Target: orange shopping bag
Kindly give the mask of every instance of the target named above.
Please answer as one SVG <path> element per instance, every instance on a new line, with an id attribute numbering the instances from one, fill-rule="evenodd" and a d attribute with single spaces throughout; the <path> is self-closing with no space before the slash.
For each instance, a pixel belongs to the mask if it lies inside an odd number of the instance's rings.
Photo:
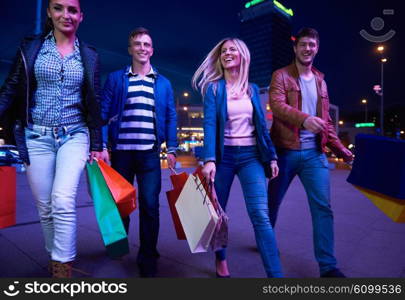
<path id="1" fill-rule="evenodd" d="M 101 171 L 108 187 L 117 205 L 119 211 L 122 218 L 127 217 L 131 212 L 135 210 L 136 206 L 136 192 L 135 187 L 110 166 L 102 160 L 98 160 L 98 164 Z"/>

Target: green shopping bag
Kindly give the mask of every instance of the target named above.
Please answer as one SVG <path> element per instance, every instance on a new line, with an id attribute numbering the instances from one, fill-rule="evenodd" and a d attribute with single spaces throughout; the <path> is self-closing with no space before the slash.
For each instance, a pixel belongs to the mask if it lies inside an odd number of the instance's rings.
<path id="1" fill-rule="evenodd" d="M 129 246 L 126 232 L 124 227 L 117 207 L 100 169 L 97 161 L 93 161 L 91 164 L 87 162 L 86 167 L 90 194 L 93 199 L 96 217 L 102 237 L 105 247 L 106 245 L 107 255 L 113 258 L 117 258 L 129 253 Z"/>

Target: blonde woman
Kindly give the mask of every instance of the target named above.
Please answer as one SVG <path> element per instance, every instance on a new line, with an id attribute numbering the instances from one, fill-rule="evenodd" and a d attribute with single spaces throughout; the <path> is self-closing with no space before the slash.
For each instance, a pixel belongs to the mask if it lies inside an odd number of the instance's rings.
<path id="1" fill-rule="evenodd" d="M 225 210 L 234 177 L 238 175 L 242 187 L 249 216 L 253 225 L 257 244 L 268 277 L 283 277 L 275 238 L 269 219 L 265 172 L 265 168 L 270 169 L 272 179 L 278 175 L 277 157 L 267 129 L 259 97 L 258 87 L 248 82 L 248 77 L 250 61 L 250 53 L 244 42 L 235 38 L 226 38 L 221 41 L 212 49 L 194 75 L 192 81 L 193 86 L 201 91 L 204 101 L 204 163 L 203 173 L 206 178 L 214 183 L 220 204 Z M 216 252 L 216 277 L 230 277 L 226 259 L 226 253 L 225 248 Z"/>

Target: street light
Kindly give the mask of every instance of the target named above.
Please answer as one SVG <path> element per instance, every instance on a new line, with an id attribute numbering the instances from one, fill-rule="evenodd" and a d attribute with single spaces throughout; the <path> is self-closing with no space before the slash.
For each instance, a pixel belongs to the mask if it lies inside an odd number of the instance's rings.
<path id="1" fill-rule="evenodd" d="M 180 98 L 182 97 L 186 99 L 185 100 L 188 100 L 185 98 L 187 98 L 191 95 L 187 92 L 183 92 L 181 95 L 181 96 L 176 97 L 176 110 L 179 111 L 181 110 L 180 102 Z M 183 106 L 182 110 L 186 111 L 188 110 L 187 106 Z M 183 103 L 184 101 L 184 100 L 182 101 Z"/>
<path id="2" fill-rule="evenodd" d="M 190 129 L 191 126 L 190 121 L 190 117 L 188 111 L 188 107 L 186 106 L 184 106 L 183 109 L 186 113 L 187 119 L 187 124 Z M 191 138 L 191 130 L 189 135 L 190 135 Z"/>
<path id="3" fill-rule="evenodd" d="M 377 51 L 380 53 L 381 57 L 380 62 L 381 60 L 381 83 L 380 88 L 381 88 L 378 94 L 379 94 L 381 98 L 380 109 L 380 127 L 381 135 L 384 135 L 384 84 L 384 63 L 387 62 L 387 58 L 382 57 L 384 49 L 384 46 L 381 45 L 377 47 Z"/>
<path id="4" fill-rule="evenodd" d="M 339 123 L 339 125 L 343 125 L 344 123 L 344 121 L 340 120 Z"/>
<path id="5" fill-rule="evenodd" d="M 365 123 L 367 123 L 368 108 L 367 105 L 368 107 L 367 103 L 367 99 L 362 99 L 361 102 L 363 104 L 365 104 Z"/>
<path id="6" fill-rule="evenodd" d="M 178 105 L 176 105 L 179 109 L 180 101 L 180 97 L 176 97 L 176 104 Z M 182 95 L 184 98 L 188 98 L 190 94 L 187 92 L 183 92 Z"/>

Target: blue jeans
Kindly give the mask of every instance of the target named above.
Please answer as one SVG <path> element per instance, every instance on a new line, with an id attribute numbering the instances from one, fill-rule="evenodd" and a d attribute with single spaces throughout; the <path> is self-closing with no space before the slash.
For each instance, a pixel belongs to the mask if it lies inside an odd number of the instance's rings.
<path id="1" fill-rule="evenodd" d="M 112 167 L 124 177 L 129 182 L 133 184 L 136 175 L 138 187 L 139 221 L 140 248 L 138 253 L 137 262 L 143 264 L 154 264 L 159 255 L 157 248 L 158 236 L 160 223 L 159 222 L 159 196 L 161 189 L 161 171 L 159 151 L 156 149 L 144 151 L 120 150 L 113 151 L 111 159 Z M 129 217 L 122 220 L 128 233 L 130 220 Z"/>
<path id="2" fill-rule="evenodd" d="M 28 180 L 35 199 L 45 240 L 45 246 L 52 260 L 64 263 L 74 260 L 76 255 L 76 195 L 80 177 L 88 157 L 89 145 L 89 137 L 88 128 L 83 124 L 60 127 L 49 127 L 33 125 L 25 129 L 25 135 L 30 161 L 27 171 Z"/>
<path id="3" fill-rule="evenodd" d="M 289 186 L 294 177 L 298 175 L 305 189 L 308 199 L 312 218 L 313 230 L 313 238 L 315 254 L 316 259 L 319 265 L 321 274 L 336 268 L 336 259 L 334 255 L 334 244 L 333 215 L 330 204 L 330 182 L 329 177 L 328 162 L 325 154 L 316 149 L 298 150 L 294 150 L 278 149 L 278 164 L 280 169 L 278 177 L 270 181 L 268 187 L 270 219 L 273 227 L 275 226 L 280 205 Z"/>
<path id="4" fill-rule="evenodd" d="M 235 175 L 238 175 L 242 188 L 249 217 L 253 225 L 257 245 L 268 277 L 283 277 L 278 251 L 274 234 L 268 215 L 268 204 L 266 190 L 266 180 L 263 166 L 259 160 L 259 153 L 256 146 L 225 146 L 223 158 L 216 168 L 215 187 L 219 201 L 223 209 L 225 210 L 233 180 Z M 224 249 L 216 252 L 217 259 L 221 260 L 225 259 L 226 254 Z"/>

